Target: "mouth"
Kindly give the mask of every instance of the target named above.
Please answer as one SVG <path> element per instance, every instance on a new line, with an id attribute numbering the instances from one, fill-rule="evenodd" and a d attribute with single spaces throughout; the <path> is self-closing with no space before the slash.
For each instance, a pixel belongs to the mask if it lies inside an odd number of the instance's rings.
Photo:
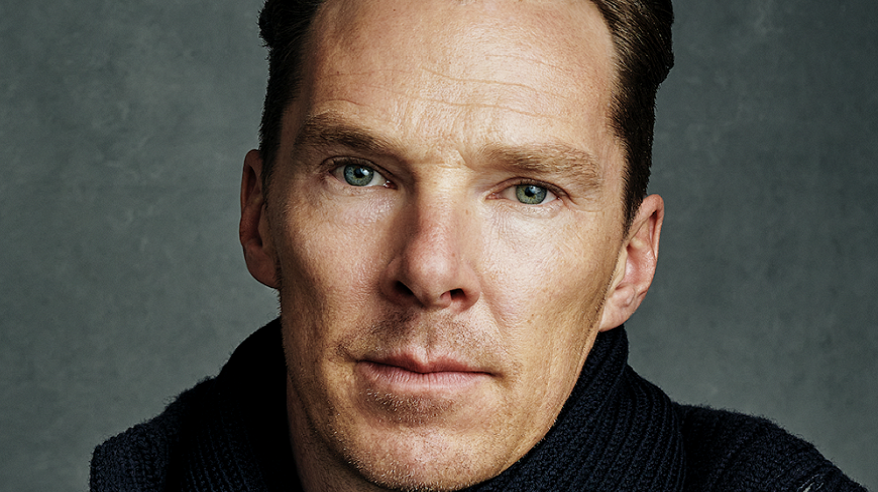
<path id="1" fill-rule="evenodd" d="M 445 357 L 427 361 L 421 360 L 409 355 L 393 356 L 362 360 L 357 363 L 357 370 L 372 388 L 381 392 L 425 396 L 464 392 L 490 377 L 491 374 L 460 361 Z"/>

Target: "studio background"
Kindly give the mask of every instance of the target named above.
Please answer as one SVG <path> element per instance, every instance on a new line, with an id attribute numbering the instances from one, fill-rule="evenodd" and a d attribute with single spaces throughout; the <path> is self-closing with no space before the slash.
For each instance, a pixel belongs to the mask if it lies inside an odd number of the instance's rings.
<path id="1" fill-rule="evenodd" d="M 20 491 L 86 490 L 91 450 L 102 440 L 159 413 L 173 396 L 218 370 L 241 339 L 278 314 L 274 294 L 248 276 L 237 241 L 238 187 L 244 153 L 255 146 L 267 69 L 255 22 L 261 1 L 51 0 L 0 3 L 0 334 L 0 489 Z M 765 415 L 813 443 L 853 478 L 878 491 L 878 310 L 875 291 L 878 286 L 878 167 L 878 8 L 873 1 L 677 0 L 675 38 L 677 65 L 659 95 L 652 191 L 664 196 L 667 210 L 656 282 L 641 309 L 628 324 L 633 367 L 676 399 Z"/>

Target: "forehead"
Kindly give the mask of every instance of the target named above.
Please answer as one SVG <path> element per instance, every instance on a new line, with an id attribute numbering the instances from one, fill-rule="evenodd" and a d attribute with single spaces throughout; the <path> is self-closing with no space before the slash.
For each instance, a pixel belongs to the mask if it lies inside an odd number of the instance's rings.
<path id="1" fill-rule="evenodd" d="M 608 29 L 597 7 L 589 0 L 343 0 L 327 0 L 320 8 L 312 30 L 323 43 L 338 44 L 357 59 L 374 51 L 375 47 L 386 47 L 392 50 L 377 53 L 382 60 L 394 59 L 420 63 L 457 62 L 471 58 L 473 48 L 479 44 L 489 47 L 493 57 L 540 55 L 535 61 L 541 61 L 547 67 L 571 64 L 577 69 L 609 60 L 595 59 L 596 55 L 612 53 L 612 45 Z"/>
<path id="2" fill-rule="evenodd" d="M 376 130 L 394 132 L 393 138 L 443 141 L 461 147 L 507 141 L 512 144 L 565 144 L 608 159 L 615 149 L 615 139 L 610 128 L 609 113 L 614 77 L 612 38 L 597 8 L 590 1 L 436 0 L 330 0 L 322 6 L 310 32 L 302 92 L 296 103 L 300 121 L 324 112 L 345 115 Z"/>

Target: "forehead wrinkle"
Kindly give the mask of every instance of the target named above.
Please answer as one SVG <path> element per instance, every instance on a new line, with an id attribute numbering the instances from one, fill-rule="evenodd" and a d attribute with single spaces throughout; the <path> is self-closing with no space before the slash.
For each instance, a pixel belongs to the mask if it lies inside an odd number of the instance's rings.
<path id="1" fill-rule="evenodd" d="M 399 96 L 412 102 L 437 103 L 450 107 L 466 109 L 497 109 L 525 116 L 550 119 L 554 119 L 559 116 L 559 108 L 567 104 L 560 101 L 571 99 L 572 95 L 548 86 L 538 87 L 527 83 L 497 79 L 469 77 L 458 77 L 421 65 L 408 69 L 380 68 L 366 70 L 350 70 L 346 68 L 343 72 L 321 73 L 323 80 L 331 80 L 332 84 L 343 85 L 351 81 L 359 93 L 367 89 L 393 96 Z M 417 71 L 447 81 L 454 82 L 450 84 L 438 84 L 434 81 L 410 76 Z M 475 102 L 473 95 L 488 94 L 494 102 Z M 364 102 L 346 97 L 346 101 L 359 106 L 369 106 Z M 555 108 L 548 111 L 533 109 L 536 102 L 545 107 Z M 469 84 L 466 88 L 453 83 Z M 369 77 L 378 77 L 374 81 Z"/>
<path id="2" fill-rule="evenodd" d="M 464 78 L 451 76 L 425 67 L 420 67 L 423 71 L 436 76 L 442 78 L 456 82 L 462 82 L 476 84 L 481 84 L 491 86 L 498 86 L 512 88 L 524 89 L 539 94 L 550 96 L 554 98 L 566 98 L 567 96 L 559 92 L 549 91 L 537 88 L 527 84 L 519 82 L 510 82 L 497 79 Z"/>
<path id="3" fill-rule="evenodd" d="M 392 95 L 400 95 L 411 101 L 419 101 L 433 103 L 438 103 L 452 107 L 467 109 L 475 108 L 490 109 L 498 109 L 521 115 L 543 119 L 556 119 L 556 115 L 520 109 L 511 106 L 511 104 L 487 103 L 479 103 L 468 101 L 452 101 L 446 98 L 432 97 L 421 95 L 413 95 L 408 93 L 403 90 L 394 90 L 386 86 L 378 84 L 365 84 L 360 84 L 360 88 L 369 88 Z M 531 90 L 539 92 L 536 88 Z M 505 84 L 511 86 L 514 84 Z"/>
<path id="4" fill-rule="evenodd" d="M 483 152 L 490 160 L 499 162 L 518 172 L 528 175 L 545 176 L 571 176 L 584 185 L 591 189 L 600 189 L 604 181 L 599 162 L 592 153 L 565 145 L 557 144 L 538 144 L 519 146 L 490 146 Z"/>

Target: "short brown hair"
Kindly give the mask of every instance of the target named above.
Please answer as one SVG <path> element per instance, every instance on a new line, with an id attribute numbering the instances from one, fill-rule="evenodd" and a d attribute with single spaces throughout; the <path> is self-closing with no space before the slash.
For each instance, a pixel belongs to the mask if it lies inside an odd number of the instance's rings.
<path id="1" fill-rule="evenodd" d="M 671 28 L 673 17 L 672 0 L 590 0 L 599 8 L 612 34 L 616 53 L 617 80 L 615 84 L 611 117 L 614 131 L 622 143 L 626 153 L 625 186 L 624 198 L 626 229 L 630 223 L 647 191 L 651 164 L 656 92 L 659 86 L 666 78 L 673 64 Z M 268 50 L 269 76 L 260 129 L 260 149 L 263 159 L 263 182 L 267 187 L 280 142 L 280 135 L 283 112 L 298 93 L 301 76 L 304 42 L 317 11 L 324 0 L 267 0 L 260 14 L 259 21 L 260 33 Z"/>

